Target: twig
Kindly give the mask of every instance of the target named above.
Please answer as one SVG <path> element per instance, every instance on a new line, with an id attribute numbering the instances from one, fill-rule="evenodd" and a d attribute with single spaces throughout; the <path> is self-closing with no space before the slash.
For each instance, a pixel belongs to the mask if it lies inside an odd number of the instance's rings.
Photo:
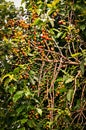
<path id="1" fill-rule="evenodd" d="M 71 110 L 73 103 L 74 99 L 77 88 L 77 79 L 81 72 L 82 71 L 78 71 L 78 72 L 75 78 L 75 85 L 74 92 L 72 97 L 72 101 L 71 101 L 69 109 L 70 108 Z"/>
<path id="2" fill-rule="evenodd" d="M 47 98 L 48 100 L 48 95 L 49 91 L 48 86 L 48 78 L 47 81 L 47 93 L 46 91 Z"/>
<path id="3" fill-rule="evenodd" d="M 40 84 L 42 76 L 43 68 L 45 64 L 44 60 L 43 62 L 42 60 L 42 65 L 40 69 L 40 74 L 38 82 L 38 98 L 40 94 Z"/>
<path id="4" fill-rule="evenodd" d="M 44 61 L 54 63 L 60 63 L 60 60 L 55 60 L 57 59 L 52 60 L 48 59 L 43 59 L 37 58 L 34 60 L 39 61 Z M 71 61 L 71 60 L 67 61 L 62 61 L 62 64 L 67 64 L 76 65 L 80 65 L 80 63 Z"/>
<path id="5" fill-rule="evenodd" d="M 71 126 L 77 117 L 78 119 L 79 114 L 79 112 L 74 118 L 71 123 Z"/>
<path id="6" fill-rule="evenodd" d="M 62 66 L 62 57 L 60 60 L 60 63 L 57 70 L 57 63 L 55 63 L 54 71 L 53 74 L 53 78 L 51 82 L 50 89 L 51 89 L 50 93 L 51 101 L 51 106 L 52 110 L 50 112 L 51 117 L 50 121 L 54 122 L 53 121 L 53 116 L 54 102 L 54 84 L 57 77 L 59 73 Z M 53 130 L 53 126 L 52 125 L 52 130 Z"/>
<path id="7" fill-rule="evenodd" d="M 71 56 L 72 54 L 70 46 L 70 43 L 68 41 L 68 49 Z"/>
<path id="8" fill-rule="evenodd" d="M 51 109 L 50 114 L 51 118 L 50 121 L 53 121 L 53 114 L 54 102 L 54 83 L 56 78 L 56 74 L 57 64 L 56 62 L 55 65 L 53 74 L 53 78 L 51 82 L 50 89 L 51 90 L 50 93 L 51 102 L 51 106 L 52 110 Z"/>
<path id="9" fill-rule="evenodd" d="M 81 98 L 81 107 L 82 105 L 82 101 L 84 96 L 85 86 L 84 84 L 82 91 Z"/>

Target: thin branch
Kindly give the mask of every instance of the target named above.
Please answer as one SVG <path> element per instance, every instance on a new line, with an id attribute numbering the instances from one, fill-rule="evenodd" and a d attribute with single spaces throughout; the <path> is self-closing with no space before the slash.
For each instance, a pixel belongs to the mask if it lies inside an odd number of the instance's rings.
<path id="1" fill-rule="evenodd" d="M 82 90 L 81 99 L 81 105 L 82 107 L 82 103 L 84 95 L 85 88 L 86 86 L 84 85 Z"/>
<path id="2" fill-rule="evenodd" d="M 83 112 L 82 113 L 82 114 L 86 121 L 86 118 Z"/>
<path id="3" fill-rule="evenodd" d="M 71 101 L 69 109 L 70 108 L 71 110 L 73 103 L 74 99 L 77 88 L 77 79 L 81 72 L 79 70 L 75 78 L 75 85 L 74 92 L 72 97 L 72 101 Z"/>
<path id="4" fill-rule="evenodd" d="M 42 75 L 43 70 L 45 63 L 43 60 L 42 63 L 40 70 L 40 74 L 38 82 L 38 98 L 40 94 L 40 86 Z"/>
<path id="5" fill-rule="evenodd" d="M 53 114 L 54 102 L 54 83 L 56 78 L 56 74 L 57 64 L 56 62 L 55 65 L 53 74 L 53 78 L 51 82 L 50 89 L 50 94 L 51 102 L 51 106 L 52 110 L 50 112 L 51 117 L 50 121 L 53 121 Z"/>
<path id="6" fill-rule="evenodd" d="M 44 61 L 54 63 L 60 63 L 60 60 L 55 60 L 57 59 L 52 60 L 48 59 L 43 59 L 37 58 L 34 60 L 39 61 Z M 70 60 L 68 61 L 62 61 L 62 64 L 68 64 L 75 65 L 79 65 L 81 64 L 77 62 L 73 62 Z"/>
<path id="7" fill-rule="evenodd" d="M 75 120 L 79 115 L 79 112 L 73 119 L 71 123 L 71 126 Z"/>
<path id="8" fill-rule="evenodd" d="M 70 43 L 68 41 L 68 49 L 71 56 L 72 54 L 70 46 Z"/>
<path id="9" fill-rule="evenodd" d="M 54 71 L 53 74 L 53 78 L 51 82 L 50 88 L 51 90 L 50 94 L 51 100 L 51 106 L 52 110 L 50 111 L 51 119 L 52 123 L 53 121 L 53 116 L 54 102 L 54 84 L 57 77 L 59 73 L 62 66 L 62 58 L 60 59 L 60 63 L 57 70 L 57 63 L 55 63 Z M 53 128 L 51 129 L 53 130 Z"/>

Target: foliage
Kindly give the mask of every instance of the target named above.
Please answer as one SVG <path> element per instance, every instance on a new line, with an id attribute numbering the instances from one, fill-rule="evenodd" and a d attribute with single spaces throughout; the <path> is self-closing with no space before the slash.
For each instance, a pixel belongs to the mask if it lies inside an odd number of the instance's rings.
<path id="1" fill-rule="evenodd" d="M 0 27 L 0 52 L 1 56 L 0 63 L 0 77 L 1 75 L 0 82 L 1 86 L 0 87 L 0 130 L 27 130 L 31 129 L 36 130 L 74 130 L 76 129 L 81 130 L 85 130 L 85 125 L 86 116 L 85 118 L 86 110 L 86 94 L 85 90 L 86 84 L 86 44 L 85 40 L 86 32 L 86 23 L 85 25 L 86 17 L 85 8 L 86 2 L 81 0 L 77 0 L 76 2 L 69 0 L 44 0 L 46 1 L 38 0 L 22 0 L 22 3 L 25 2 L 26 10 L 22 8 L 18 9 L 15 8 L 12 2 L 7 2 L 4 0 L 0 3 L 0 16 L 1 20 Z"/>

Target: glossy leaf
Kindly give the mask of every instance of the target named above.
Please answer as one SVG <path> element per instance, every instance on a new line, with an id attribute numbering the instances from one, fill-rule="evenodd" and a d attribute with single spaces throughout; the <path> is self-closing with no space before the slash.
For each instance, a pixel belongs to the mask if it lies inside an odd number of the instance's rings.
<path id="1" fill-rule="evenodd" d="M 13 101 L 16 102 L 22 97 L 24 92 L 22 91 L 18 91 L 14 94 L 13 99 Z"/>

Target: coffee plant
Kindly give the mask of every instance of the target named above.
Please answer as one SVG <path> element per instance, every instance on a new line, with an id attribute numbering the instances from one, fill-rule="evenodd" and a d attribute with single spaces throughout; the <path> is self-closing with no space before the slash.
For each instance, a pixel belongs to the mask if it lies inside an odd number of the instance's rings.
<path id="1" fill-rule="evenodd" d="M 70 0 L 22 0 L 21 4 L 25 3 L 25 10 L 22 6 L 17 10 L 12 2 L 7 2 L 3 0 L 0 3 L 0 56 L 0 118 L 0 130 L 77 130 L 85 130 L 86 124 L 86 38 L 86 4 L 85 0 L 76 0 L 78 1 Z"/>

